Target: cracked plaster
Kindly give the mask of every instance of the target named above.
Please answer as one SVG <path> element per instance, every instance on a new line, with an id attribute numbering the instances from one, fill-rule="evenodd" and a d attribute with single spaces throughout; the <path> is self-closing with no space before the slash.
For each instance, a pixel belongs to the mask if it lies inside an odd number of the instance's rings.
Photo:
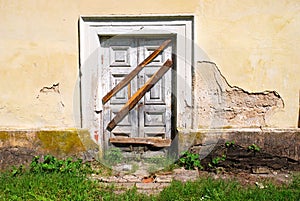
<path id="1" fill-rule="evenodd" d="M 230 82 L 250 91 L 261 91 L 265 89 L 275 89 L 284 100 L 285 107 L 270 107 L 262 122 L 258 121 L 252 125 L 264 125 L 285 128 L 292 128 L 297 127 L 299 112 L 298 103 L 299 81 L 298 77 L 300 72 L 299 63 L 299 19 L 300 14 L 299 2 L 286 0 L 278 1 L 258 1 L 258 0 L 243 2 L 235 0 L 231 1 L 201 1 L 195 0 L 187 2 L 180 0 L 157 1 L 149 0 L 134 4 L 127 0 L 109 3 L 101 3 L 95 0 L 81 1 L 59 1 L 54 4 L 44 1 L 37 3 L 4 0 L 0 6 L 2 23 L 0 43 L 1 79 L 0 89 L 1 93 L 0 115 L 1 127 L 24 128 L 37 128 L 53 126 L 57 128 L 68 127 L 75 127 L 73 109 L 73 102 L 74 86 L 78 75 L 78 15 L 114 15 L 123 14 L 127 15 L 162 14 L 195 14 L 195 42 L 211 59 L 222 67 L 222 72 Z M 43 102 L 36 99 L 37 91 L 42 86 L 58 80 L 60 81 L 65 106 L 63 113 L 47 106 L 53 104 L 52 98 L 45 98 Z M 193 123 L 198 126 L 210 126 L 211 122 L 204 125 L 202 117 L 197 118 L 202 121 Z M 245 94 L 238 90 L 231 93 Z M 195 55 L 195 60 L 202 60 L 199 56 Z M 280 112 L 274 113 L 273 109 L 277 110 L 281 108 Z M 269 97 L 276 95 L 269 92 Z M 227 125 L 221 121 L 221 125 Z"/>
<path id="2" fill-rule="evenodd" d="M 269 126 L 268 121 L 272 116 L 276 110 L 284 107 L 284 102 L 280 95 L 275 91 L 250 92 L 235 86 L 231 86 L 214 63 L 210 62 L 198 62 L 198 65 L 196 69 L 194 84 L 195 88 L 195 105 L 196 109 L 194 118 L 197 124 L 197 128 L 220 128 L 243 127 L 265 127 Z"/>

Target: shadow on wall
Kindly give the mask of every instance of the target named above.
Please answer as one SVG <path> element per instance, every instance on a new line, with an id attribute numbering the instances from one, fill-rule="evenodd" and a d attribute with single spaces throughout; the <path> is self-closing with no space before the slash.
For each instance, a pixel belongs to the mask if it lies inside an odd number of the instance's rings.
<path id="1" fill-rule="evenodd" d="M 270 91 L 256 92 L 252 93 L 235 86 L 230 86 L 216 65 L 211 62 L 198 62 L 195 72 L 194 84 L 195 88 L 195 102 L 196 108 L 195 119 L 197 123 L 196 128 L 209 128 L 244 127 L 262 127 L 267 126 L 266 120 L 277 110 L 284 107 L 284 102 L 280 95 L 275 91 Z"/>

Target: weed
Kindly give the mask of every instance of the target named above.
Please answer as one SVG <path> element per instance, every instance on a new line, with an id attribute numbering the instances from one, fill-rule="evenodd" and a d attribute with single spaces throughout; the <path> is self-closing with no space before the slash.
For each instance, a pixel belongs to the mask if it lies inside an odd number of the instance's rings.
<path id="1" fill-rule="evenodd" d="M 295 175 L 291 183 L 280 187 L 267 183 L 264 185 L 269 187 L 262 189 L 254 186 L 243 185 L 234 180 L 229 180 L 213 179 L 209 177 L 204 177 L 192 182 L 187 182 L 173 181 L 170 186 L 164 189 L 160 194 L 151 196 L 138 193 L 136 187 L 128 190 L 121 194 L 115 194 L 116 187 L 108 187 L 87 179 L 86 174 L 69 174 L 58 172 L 53 172 L 46 174 L 43 172 L 34 173 L 29 171 L 26 171 L 16 177 L 9 172 L 0 172 L 0 200 L 62 200 L 76 200 L 80 201 L 105 200 L 118 200 L 122 201 L 129 200 L 135 201 L 142 200 L 148 201 L 183 200 L 234 200 L 238 201 L 247 200 L 300 200 L 300 175 Z"/>
<path id="2" fill-rule="evenodd" d="M 98 187 L 91 181 L 86 179 L 86 177 L 82 174 L 69 174 L 58 172 L 50 172 L 46 174 L 43 172 L 38 172 L 34 173 L 29 171 L 27 171 L 15 177 L 10 174 L 6 173 L 0 173 L 0 180 L 1 183 L 0 188 L 0 200 L 64 200 L 102 200 L 99 194 L 96 190 Z M 95 199 L 92 199 L 93 195 Z"/>
<path id="3" fill-rule="evenodd" d="M 135 172 L 139 169 L 139 167 L 138 163 L 132 163 L 132 168 L 129 172 L 129 174 L 131 174 Z"/>
<path id="4" fill-rule="evenodd" d="M 251 144 L 253 145 L 248 146 L 248 150 L 250 151 L 257 152 L 258 152 L 262 149 L 257 145 L 255 144 Z"/>
<path id="5" fill-rule="evenodd" d="M 117 148 L 111 148 L 105 152 L 104 158 L 105 160 L 108 164 L 109 165 L 115 165 L 123 161 L 124 157 L 123 157 L 121 149 Z"/>
<path id="6" fill-rule="evenodd" d="M 232 147 L 235 145 L 235 141 L 229 141 L 225 143 L 225 147 L 227 148 Z"/>
<path id="7" fill-rule="evenodd" d="M 224 154 L 223 153 L 222 157 L 220 157 L 218 156 L 212 159 L 211 163 L 208 164 L 208 167 L 213 169 L 214 168 L 221 162 L 226 160 L 226 155 Z"/>
<path id="8" fill-rule="evenodd" d="M 226 159 L 226 155 L 223 154 L 222 157 L 216 157 L 212 159 L 212 163 L 215 165 L 218 165 L 221 161 L 225 161 Z"/>
<path id="9" fill-rule="evenodd" d="M 155 156 L 148 158 L 144 158 L 143 161 L 144 162 L 149 166 L 147 170 L 148 170 L 149 173 L 152 173 L 163 170 L 164 171 L 168 171 L 174 163 L 175 159 L 169 156 L 167 157 L 160 155 L 159 156 Z"/>
<path id="10" fill-rule="evenodd" d="M 166 172 L 173 171 L 175 169 L 181 167 L 177 164 L 179 163 L 173 163 L 171 164 L 166 166 L 161 170 Z"/>
<path id="11" fill-rule="evenodd" d="M 147 168 L 147 170 L 150 174 L 154 174 L 154 173 L 159 171 L 161 169 L 155 165 L 152 164 L 148 166 L 150 167 Z"/>
<path id="12" fill-rule="evenodd" d="M 155 157 L 147 158 L 144 159 L 144 162 L 149 163 L 155 164 L 156 165 L 160 167 L 164 167 L 170 165 L 174 162 L 174 159 L 170 157 L 158 156 Z"/>
<path id="13" fill-rule="evenodd" d="M 229 201 L 233 200 L 237 201 L 248 200 L 300 200 L 300 189 L 298 185 L 293 184 L 299 182 L 300 177 L 295 177 L 294 181 L 296 181 L 291 185 L 279 187 L 269 184 L 267 189 L 266 188 L 262 189 L 251 186 L 243 186 L 235 180 L 228 180 L 214 179 L 207 177 L 209 178 L 201 178 L 194 182 L 189 182 L 183 183 L 179 181 L 173 181 L 170 186 L 162 191 L 158 196 L 158 200 L 224 200 Z"/>
<path id="14" fill-rule="evenodd" d="M 11 173 L 13 175 L 11 176 L 16 176 L 24 173 L 25 169 L 26 168 L 22 165 L 18 166 L 20 167 L 16 167 L 14 166 Z"/>
<path id="15" fill-rule="evenodd" d="M 113 171 L 112 170 L 112 169 L 107 166 L 100 161 L 92 161 L 90 164 L 92 171 L 93 174 L 105 176 L 112 176 Z"/>
<path id="16" fill-rule="evenodd" d="M 32 161 L 30 165 L 30 171 L 34 173 L 43 172 L 51 172 L 72 173 L 78 173 L 79 171 L 88 173 L 87 172 L 91 171 L 91 168 L 89 164 L 83 164 L 81 159 L 75 160 L 71 159 L 70 157 L 64 160 L 60 159 L 58 159 L 55 157 L 51 155 L 46 155 L 41 162 L 39 156 L 35 156 Z"/>
<path id="17" fill-rule="evenodd" d="M 178 164 L 188 170 L 192 170 L 197 168 L 199 169 L 203 169 L 203 167 L 201 165 L 200 161 L 199 154 L 192 153 L 188 151 L 187 151 L 185 152 L 184 152 L 178 162 Z"/>
<path id="18" fill-rule="evenodd" d="M 112 200 L 121 201 L 130 200 L 134 201 L 143 200 L 147 201 L 182 200 L 237 200 L 300 200 L 300 174 L 295 174 L 291 183 L 280 186 L 276 186 L 270 183 L 263 184 L 268 188 L 260 188 L 253 186 L 243 185 L 234 180 L 229 180 L 213 179 L 209 177 L 204 177 L 192 182 L 187 182 L 173 181 L 170 186 L 166 187 L 160 194 L 151 196 L 138 193 L 136 187 L 119 194 L 115 193 L 115 186 L 109 187 L 100 184 L 96 181 L 89 180 L 81 164 L 77 173 L 71 175 L 69 171 L 61 172 L 59 168 L 51 168 L 47 167 L 45 172 L 42 168 L 42 164 L 62 164 L 67 163 L 74 164 L 77 160 L 58 160 L 51 156 L 47 156 L 42 161 L 38 156 L 33 159 L 36 170 L 31 169 L 25 169 L 23 165 L 15 169 L 11 172 L 8 171 L 0 173 L 0 200 L 38 200 L 42 201 L 59 200 L 76 200 L 81 201 L 104 200 Z M 222 161 L 225 156 L 215 158 L 215 163 Z M 195 156 L 199 154 L 188 153 L 184 156 Z"/>

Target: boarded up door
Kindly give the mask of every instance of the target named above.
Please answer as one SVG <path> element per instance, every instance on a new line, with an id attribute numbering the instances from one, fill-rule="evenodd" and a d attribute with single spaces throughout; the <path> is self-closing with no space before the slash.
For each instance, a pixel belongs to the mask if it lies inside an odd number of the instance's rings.
<path id="1" fill-rule="evenodd" d="M 146 138 L 153 137 L 167 139 L 171 139 L 171 94 L 172 72 L 168 71 L 163 77 L 139 102 L 134 109 L 130 111 L 128 115 L 110 132 L 104 129 L 104 143 L 109 146 L 109 138 L 123 137 L 134 138 Z M 111 89 L 148 56 L 166 40 L 166 37 L 137 37 L 129 36 L 127 37 L 100 37 L 101 51 L 102 77 L 100 81 L 100 85 L 104 90 L 105 93 Z M 111 98 L 109 102 L 104 105 L 103 112 L 103 128 L 105 129 L 107 125 L 115 115 L 135 92 L 160 68 L 167 59 L 171 59 L 172 55 L 172 43 L 171 43 L 149 64 L 132 80 L 128 86 L 124 88 Z"/>

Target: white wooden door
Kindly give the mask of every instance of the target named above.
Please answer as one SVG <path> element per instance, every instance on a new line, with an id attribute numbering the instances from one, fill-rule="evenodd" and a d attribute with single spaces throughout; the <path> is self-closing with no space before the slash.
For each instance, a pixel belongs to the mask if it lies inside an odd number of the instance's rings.
<path id="1" fill-rule="evenodd" d="M 134 93 L 161 67 L 166 60 L 172 58 L 172 42 L 164 50 L 133 79 L 128 86 L 124 88 L 111 98 L 111 100 L 103 106 L 103 113 L 104 143 L 108 143 L 109 138 L 114 137 L 139 137 L 143 138 L 152 137 L 156 137 L 166 139 L 171 138 L 171 105 L 172 107 L 171 93 L 172 73 L 170 69 L 162 78 L 139 102 L 119 124 L 109 133 L 105 128 L 114 116 L 123 106 Z M 165 41 L 168 37 L 148 36 L 143 37 L 133 36 L 125 37 L 100 37 L 100 46 L 102 77 L 99 84 L 103 89 L 106 94 L 108 92 L 130 72 Z"/>

